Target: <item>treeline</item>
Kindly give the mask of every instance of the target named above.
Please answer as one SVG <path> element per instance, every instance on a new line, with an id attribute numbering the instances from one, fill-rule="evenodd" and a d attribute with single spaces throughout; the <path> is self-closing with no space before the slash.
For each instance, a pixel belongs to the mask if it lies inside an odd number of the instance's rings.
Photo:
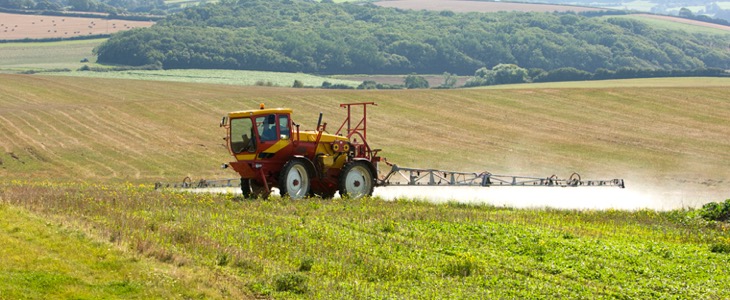
<path id="1" fill-rule="evenodd" d="M 706 15 L 696 15 L 691 11 L 689 9 L 685 8 L 680 9 L 678 16 L 684 18 L 721 25 L 726 26 L 730 26 L 730 22 L 723 19 L 723 18 L 727 18 L 730 14 L 730 10 L 726 10 L 720 9 L 716 3 L 713 3 L 714 8 L 711 10 L 715 11 L 717 17 L 718 16 L 722 18 L 712 18 Z"/>
<path id="2" fill-rule="evenodd" d="M 234 69 L 336 74 L 439 74 L 445 72 L 460 75 L 472 75 L 476 69 L 503 64 L 514 64 L 529 69 L 555 70 L 561 68 L 570 68 L 593 73 L 600 69 L 613 70 L 624 68 L 668 70 L 690 70 L 710 68 L 730 69 L 730 38 L 726 35 L 691 34 L 686 32 L 655 29 L 642 22 L 618 16 L 590 17 L 573 13 L 527 13 L 523 12 L 465 13 L 402 10 L 378 7 L 373 5 L 322 3 L 294 0 L 224 0 L 219 3 L 190 8 L 168 17 L 149 28 L 137 29 L 117 34 L 95 50 L 100 63 L 135 65 L 159 64 L 165 69 L 188 68 Z"/>

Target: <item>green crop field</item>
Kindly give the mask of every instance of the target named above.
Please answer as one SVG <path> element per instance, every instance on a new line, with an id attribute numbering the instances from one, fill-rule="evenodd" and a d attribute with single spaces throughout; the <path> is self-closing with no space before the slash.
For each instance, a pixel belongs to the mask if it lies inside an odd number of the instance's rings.
<path id="1" fill-rule="evenodd" d="M 83 40 L 52 42 L 32 42 L 0 43 L 0 72 L 4 73 L 34 70 L 65 69 L 74 70 L 82 67 L 85 63 L 79 62 L 86 57 L 91 62 L 85 64 L 93 64 L 96 59 L 92 54 L 92 49 L 107 39 L 93 39 L 91 40 Z"/>
<path id="2" fill-rule="evenodd" d="M 362 82 L 298 73 L 291 73 L 233 70 L 140 70 L 95 72 L 78 70 L 85 66 L 104 69 L 111 67 L 95 64 L 96 58 L 92 53 L 92 49 L 107 39 L 86 40 L 53 42 L 36 42 L 0 43 L 0 73 L 35 72 L 61 76 L 149 80 L 236 85 L 255 85 L 292 86 L 295 80 L 301 81 L 304 86 L 319 87 L 326 81 L 332 84 L 342 84 L 355 87 Z M 90 62 L 80 62 L 86 57 Z"/>
<path id="3" fill-rule="evenodd" d="M 17 219 L 31 212 L 62 217 L 60 226 L 79 227 L 106 241 L 95 244 L 121 249 L 122 254 L 97 247 L 81 256 L 61 251 L 75 259 L 64 263 L 49 258 L 31 268 L 18 261 L 24 259 L 24 248 L 37 247 L 47 254 L 46 244 L 70 247 L 75 243 L 88 244 L 86 235 L 56 226 L 57 218 L 49 222 L 27 217 L 30 228 L 7 224 L 0 233 L 0 238 L 30 242 L 12 244 L 14 257 L 1 257 L 0 278 L 14 279 L 0 283 L 0 296 L 14 296 L 22 286 L 28 295 L 69 297 L 133 297 L 165 295 L 166 288 L 175 288 L 176 298 L 225 298 L 242 293 L 253 297 L 339 299 L 351 298 L 462 299 L 504 298 L 671 298 L 718 299 L 730 297 L 726 288 L 730 278 L 726 270 L 730 248 L 726 226 L 713 225 L 688 212 L 515 210 L 483 206 L 439 205 L 403 200 L 389 203 L 378 199 L 346 200 L 311 199 L 300 201 L 281 199 L 240 201 L 228 196 L 152 191 L 149 186 L 113 186 L 90 184 L 54 184 L 17 181 L 3 184 L 3 213 Z M 125 279 L 92 277 L 97 273 L 112 270 L 125 275 Z M 165 269 L 139 274 L 141 266 L 167 264 Z M 87 268 L 76 271 L 75 264 Z"/>
<path id="4" fill-rule="evenodd" d="M 668 30 L 675 30 L 684 31 L 688 33 L 715 34 L 726 35 L 730 34 L 730 27 L 704 22 L 696 21 L 674 17 L 657 15 L 635 14 L 636 15 L 613 16 L 607 16 L 603 18 L 627 18 L 641 21 L 654 28 L 662 28 Z"/>
<path id="5" fill-rule="evenodd" d="M 328 82 L 332 84 L 342 84 L 355 87 L 363 82 L 357 81 L 330 78 L 301 73 L 266 72 L 262 71 L 226 70 L 213 70 L 187 69 L 185 70 L 140 70 L 130 71 L 96 72 L 81 71 L 69 72 L 53 73 L 54 75 L 83 77 L 125 79 L 203 83 L 252 86 L 255 85 L 267 85 L 287 87 L 291 87 L 295 80 L 299 80 L 306 87 L 321 87 L 323 82 Z"/>
<path id="6" fill-rule="evenodd" d="M 435 204 L 403 198 L 395 201 L 376 198 L 357 200 L 312 198 L 299 201 L 278 198 L 245 200 L 232 195 L 197 194 L 152 190 L 154 181 L 177 181 L 186 176 L 209 179 L 234 177 L 233 172 L 218 167 L 231 159 L 223 144 L 219 118 L 229 111 L 256 108 L 262 101 L 269 107 L 293 107 L 295 121 L 305 129 L 313 128 L 320 111 L 333 132 L 346 115 L 338 103 L 372 101 L 379 105 L 368 110 L 370 143 L 391 161 L 403 166 L 529 175 L 569 174 L 575 170 L 586 178 L 625 178 L 628 190 L 653 192 L 661 196 L 680 193 L 690 206 L 730 198 L 730 101 L 730 82 L 697 78 L 614 81 L 566 85 L 523 85 L 502 89 L 416 90 L 373 91 L 309 89 L 56 76 L 0 74 L 0 241 L 3 245 L 0 260 L 0 298 L 451 298 L 676 298 L 721 299 L 730 297 L 726 287 L 730 280 L 725 267 L 730 259 L 730 225 L 709 220 L 701 209 L 654 211 L 519 209 L 455 203 Z"/>

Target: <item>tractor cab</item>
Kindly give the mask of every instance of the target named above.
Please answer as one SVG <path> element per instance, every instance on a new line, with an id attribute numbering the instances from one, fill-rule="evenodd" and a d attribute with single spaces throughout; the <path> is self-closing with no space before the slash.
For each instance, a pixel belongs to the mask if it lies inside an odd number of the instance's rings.
<path id="1" fill-rule="evenodd" d="M 265 109 L 262 103 L 260 110 L 237 111 L 229 113 L 221 122 L 221 126 L 227 128 L 227 137 L 229 152 L 236 158 L 236 162 L 229 163 L 231 167 L 247 179 L 258 178 L 257 183 L 266 186 L 265 178 L 277 175 L 258 172 L 260 171 L 275 170 L 282 167 L 292 154 L 293 148 L 291 109 L 283 108 Z"/>
<path id="2" fill-rule="evenodd" d="M 240 159 L 244 159 L 252 154 L 259 153 L 261 149 L 265 149 L 280 141 L 291 141 L 291 121 L 290 117 L 291 113 L 291 109 L 263 109 L 256 111 L 251 111 L 233 112 L 229 114 L 229 149 L 232 155 Z"/>

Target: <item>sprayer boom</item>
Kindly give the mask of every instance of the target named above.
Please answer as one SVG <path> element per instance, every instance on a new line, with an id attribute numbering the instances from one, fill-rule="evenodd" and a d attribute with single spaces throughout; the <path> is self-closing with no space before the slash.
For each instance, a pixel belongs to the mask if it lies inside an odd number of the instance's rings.
<path id="1" fill-rule="evenodd" d="M 602 187 L 603 186 L 625 187 L 623 179 L 595 180 L 582 180 L 579 174 L 574 173 L 567 179 L 561 179 L 554 175 L 547 177 L 531 177 L 508 175 L 498 175 L 487 172 L 476 173 L 447 171 L 430 169 L 402 168 L 394 164 L 389 164 L 392 168 L 390 172 L 379 182 L 380 186 L 396 185 L 417 186 L 480 186 L 484 187 L 497 186 L 546 186 L 567 187 L 590 186 Z"/>

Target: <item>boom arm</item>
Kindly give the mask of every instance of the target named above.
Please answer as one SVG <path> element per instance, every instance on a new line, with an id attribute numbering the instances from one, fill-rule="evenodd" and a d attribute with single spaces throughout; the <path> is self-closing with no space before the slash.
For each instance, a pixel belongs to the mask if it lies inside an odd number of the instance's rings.
<path id="1" fill-rule="evenodd" d="M 554 175 L 544 178 L 507 175 L 498 175 L 487 172 L 477 173 L 447 171 L 430 169 L 420 169 L 399 167 L 394 164 L 389 164 L 392 168 L 390 172 L 381 180 L 378 182 L 380 186 L 395 185 L 420 186 L 481 186 L 485 187 L 496 186 L 548 186 L 567 187 L 590 186 L 611 186 L 625 188 L 624 179 L 594 180 L 582 180 L 579 174 L 573 173 L 569 179 L 561 179 Z"/>

